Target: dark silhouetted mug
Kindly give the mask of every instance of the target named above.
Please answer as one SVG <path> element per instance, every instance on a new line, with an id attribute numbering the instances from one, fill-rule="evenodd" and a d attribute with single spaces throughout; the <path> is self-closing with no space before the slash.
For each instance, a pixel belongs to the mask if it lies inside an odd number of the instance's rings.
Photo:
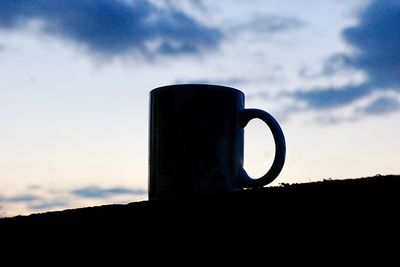
<path id="1" fill-rule="evenodd" d="M 171 199 L 202 196 L 209 196 L 225 192 L 233 192 L 239 189 L 263 186 L 273 181 L 279 174 L 284 164 L 286 149 L 284 135 L 277 121 L 267 112 L 257 109 L 244 109 L 244 93 L 236 89 L 222 86 L 197 84 L 181 84 L 161 87 L 154 89 L 150 92 L 150 138 L 149 161 L 149 200 L 166 200 Z M 257 179 L 251 179 L 243 168 L 244 128 L 250 120 L 256 118 L 260 119 L 266 123 L 271 130 L 275 143 L 275 154 L 272 166 L 265 175 Z"/>

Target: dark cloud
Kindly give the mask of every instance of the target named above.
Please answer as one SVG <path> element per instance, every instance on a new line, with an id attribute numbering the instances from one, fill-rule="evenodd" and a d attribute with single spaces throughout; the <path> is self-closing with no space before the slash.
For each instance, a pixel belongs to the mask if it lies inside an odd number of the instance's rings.
<path id="1" fill-rule="evenodd" d="M 9 197 L 1 196 L 0 197 L 0 202 L 14 203 L 27 202 L 39 200 L 42 198 L 38 196 L 31 194 L 19 194 L 21 195 L 7 196 Z"/>
<path id="2" fill-rule="evenodd" d="M 287 96 L 292 97 L 303 102 L 307 103 L 308 107 L 311 107 L 315 109 L 327 109 L 339 107 L 347 105 L 360 98 L 366 96 L 370 93 L 372 89 L 369 84 L 363 84 L 359 85 L 356 85 L 340 87 L 320 88 L 314 88 L 310 90 L 299 90 L 294 92 L 288 93 L 283 93 L 282 96 Z"/>
<path id="3" fill-rule="evenodd" d="M 71 191 L 72 194 L 79 197 L 86 198 L 104 198 L 111 197 L 117 195 L 142 195 L 146 193 L 146 191 L 142 189 L 134 189 L 122 187 L 106 188 L 102 188 L 94 186 L 92 187 L 87 187 L 75 189 Z"/>
<path id="4" fill-rule="evenodd" d="M 300 101 L 306 104 L 308 108 L 315 109 L 326 109 L 340 107 L 350 104 L 357 100 L 368 96 L 377 91 L 394 91 L 400 94 L 400 6 L 400 2 L 396 0 L 374 0 L 360 13 L 358 25 L 345 29 L 342 33 L 345 41 L 355 49 L 354 54 L 340 54 L 332 55 L 325 63 L 321 72 L 313 76 L 302 70 L 300 76 L 308 78 L 315 78 L 315 76 L 329 76 L 343 70 L 350 70 L 363 71 L 366 75 L 366 81 L 359 85 L 351 85 L 339 87 L 302 89 L 289 93 L 282 94 Z M 389 98 L 384 98 L 371 103 L 370 107 L 365 109 L 364 115 L 373 114 L 380 114 L 399 110 L 397 109 L 396 100 L 389 100 Z M 383 107 L 388 104 L 387 108 Z"/>
<path id="5" fill-rule="evenodd" d="M 88 187 L 77 188 L 73 190 L 65 191 L 54 190 L 38 185 L 35 185 L 27 187 L 27 193 L 13 194 L 5 196 L 6 195 L 0 195 L 0 217 L 13 212 L 13 205 L 21 205 L 32 212 L 43 212 L 52 209 L 71 208 L 73 203 L 79 203 L 80 199 L 82 202 L 86 199 L 98 200 L 110 198 L 115 196 L 138 197 L 143 197 L 147 192 L 146 190 L 135 188 L 120 187 L 102 188 L 94 186 Z M 35 194 L 29 193 L 33 190 L 40 190 Z"/>
<path id="6" fill-rule="evenodd" d="M 331 56 L 330 56 L 324 63 L 322 70 L 312 73 L 308 68 L 304 67 L 300 69 L 299 74 L 302 78 L 309 79 L 319 78 L 322 77 L 331 76 L 336 74 L 340 72 L 348 71 L 353 68 L 351 66 L 353 62 L 353 60 L 349 55 L 343 54 L 335 54 Z"/>
<path id="7" fill-rule="evenodd" d="M 335 115 L 319 116 L 316 118 L 316 122 L 320 124 L 329 125 L 337 124 L 342 123 L 349 123 L 357 121 L 361 118 L 360 115 L 361 114 L 354 114 L 348 117 L 339 116 Z"/>
<path id="8" fill-rule="evenodd" d="M 352 122 L 357 121 L 361 119 L 367 115 L 376 115 L 376 116 L 385 114 L 397 111 L 400 111 L 400 102 L 397 98 L 393 98 L 385 96 L 380 97 L 376 98 L 371 101 L 364 106 L 355 108 L 353 113 L 346 116 L 342 116 L 333 114 L 322 116 L 318 116 L 316 119 L 317 122 L 323 124 L 335 124 L 347 122 Z"/>
<path id="9" fill-rule="evenodd" d="M 397 0 L 374 0 L 363 12 L 360 17 L 360 21 L 358 25 L 344 30 L 343 35 L 345 39 L 348 43 L 356 48 L 357 52 L 352 58 L 348 65 L 362 70 L 366 72 L 371 83 L 380 87 L 400 87 L 400 29 L 400 2 Z"/>
<path id="10" fill-rule="evenodd" d="M 233 26 L 231 31 L 240 32 L 247 32 L 268 33 L 275 33 L 284 32 L 296 29 L 303 27 L 305 23 L 299 19 L 295 17 L 290 17 L 271 15 L 266 15 L 262 16 L 256 16 L 251 20 L 247 22 Z"/>
<path id="11" fill-rule="evenodd" d="M 217 29 L 206 26 L 179 10 L 170 6 L 163 8 L 156 6 L 147 0 L 137 0 L 130 2 L 119 0 L 79 0 L 57 1 L 25 0 L 1 0 L 0 5 L 0 28 L 7 29 L 14 29 L 26 25 L 29 21 L 38 20 L 41 24 L 41 32 L 46 34 L 59 36 L 79 44 L 83 45 L 91 51 L 106 55 L 117 55 L 133 51 L 141 53 L 148 57 L 161 54 L 186 54 L 195 53 L 205 50 L 216 48 L 221 40 L 221 34 Z"/>
<path id="12" fill-rule="evenodd" d="M 62 207 L 68 206 L 69 203 L 65 200 L 61 200 L 57 199 L 53 200 L 49 200 L 37 195 L 26 193 L 28 194 L 18 194 L 11 196 L 0 196 L 0 203 L 3 203 L 4 205 L 21 204 L 25 205 L 28 208 L 34 210 L 46 210 L 46 209 Z"/>
<path id="13" fill-rule="evenodd" d="M 42 211 L 56 208 L 60 208 L 67 207 L 69 204 L 69 202 L 65 200 L 60 200 L 57 199 L 53 200 L 42 200 L 37 202 L 31 203 L 28 204 L 27 207 L 32 210 L 36 210 Z"/>
<path id="14" fill-rule="evenodd" d="M 389 113 L 391 112 L 400 110 L 400 103 L 397 99 L 386 97 L 382 97 L 373 101 L 366 106 L 360 109 L 357 111 L 363 114 L 379 115 Z"/>

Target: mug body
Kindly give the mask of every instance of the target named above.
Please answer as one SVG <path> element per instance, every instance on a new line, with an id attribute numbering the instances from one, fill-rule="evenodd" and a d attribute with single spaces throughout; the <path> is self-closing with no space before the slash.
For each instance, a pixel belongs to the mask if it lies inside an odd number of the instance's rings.
<path id="1" fill-rule="evenodd" d="M 183 84 L 160 87 L 152 90 L 150 94 L 150 133 L 149 166 L 149 199 L 169 199 L 196 196 L 212 195 L 218 193 L 236 191 L 238 173 L 243 164 L 243 130 L 239 124 L 239 112 L 244 109 L 244 94 L 239 90 L 227 87 L 212 85 Z"/>

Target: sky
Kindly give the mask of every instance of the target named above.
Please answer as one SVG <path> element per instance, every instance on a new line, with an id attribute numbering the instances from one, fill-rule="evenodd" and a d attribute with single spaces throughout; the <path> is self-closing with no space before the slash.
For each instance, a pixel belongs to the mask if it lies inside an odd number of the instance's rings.
<path id="1" fill-rule="evenodd" d="M 78 0 L 60 1 L 24 0 L 1 0 L 0 5 L 0 217 L 107 204 L 124 203 L 147 200 L 148 156 L 148 115 L 150 90 L 159 86 L 181 83 L 205 83 L 235 87 L 246 94 L 246 107 L 263 109 L 272 114 L 282 126 L 287 141 L 287 159 L 281 174 L 271 185 L 311 182 L 326 179 L 340 179 L 400 173 L 400 52 L 400 0 L 287 0 L 218 1 L 206 0 Z M 269 169 L 273 159 L 274 147 L 271 133 L 261 121 L 253 119 L 245 129 L 245 168 L 252 177 L 259 177 Z"/>

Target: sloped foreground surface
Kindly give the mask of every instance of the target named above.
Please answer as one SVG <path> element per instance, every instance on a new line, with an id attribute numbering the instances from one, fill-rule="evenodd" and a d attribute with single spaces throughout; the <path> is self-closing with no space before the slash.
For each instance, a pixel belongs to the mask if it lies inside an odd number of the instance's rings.
<path id="1" fill-rule="evenodd" d="M 189 199 L 165 202 L 147 201 L 121 205 L 111 205 L 0 219 L 0 261 L 2 266 L 130 266 L 278 266 L 287 264 L 294 265 L 343 266 L 399 266 L 400 245 L 400 176 L 377 176 L 356 179 L 336 180 L 248 190 L 211 198 Z"/>

